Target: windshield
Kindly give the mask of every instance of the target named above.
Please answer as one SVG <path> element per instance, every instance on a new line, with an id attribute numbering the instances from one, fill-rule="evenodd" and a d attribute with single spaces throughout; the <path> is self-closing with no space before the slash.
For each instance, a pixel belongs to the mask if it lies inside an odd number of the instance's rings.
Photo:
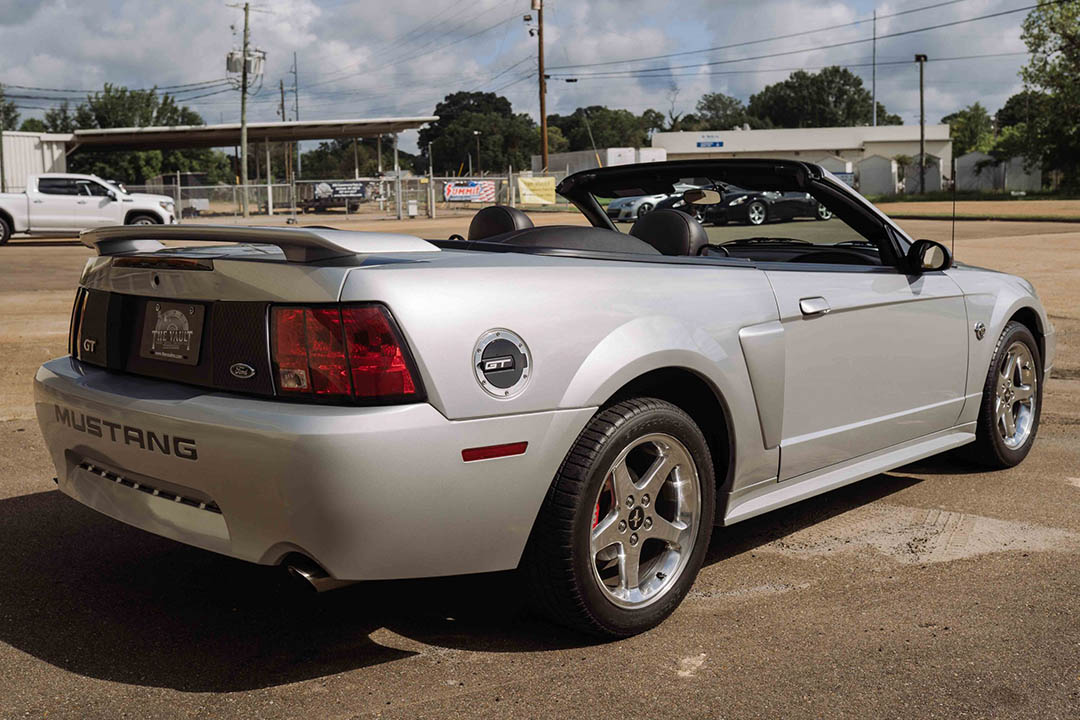
<path id="1" fill-rule="evenodd" d="M 673 192 L 657 195 L 613 198 L 594 196 L 620 232 L 629 232 L 637 220 L 651 212 L 666 209 L 680 211 L 690 215 L 703 225 L 708 235 L 710 246 L 774 245 L 801 246 L 806 245 L 860 248 L 873 253 L 877 253 L 877 244 L 837 217 L 828 207 L 826 198 L 819 199 L 809 192 L 786 189 L 779 181 L 776 187 L 758 185 L 753 191 L 715 178 L 683 178 L 672 185 Z"/>

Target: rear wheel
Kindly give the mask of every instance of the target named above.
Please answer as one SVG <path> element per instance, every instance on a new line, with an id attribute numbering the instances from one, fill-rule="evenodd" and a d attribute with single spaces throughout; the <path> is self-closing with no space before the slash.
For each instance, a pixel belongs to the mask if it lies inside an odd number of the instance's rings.
<path id="1" fill-rule="evenodd" d="M 1029 328 L 1018 322 L 1012 321 L 1007 324 L 1000 337 L 987 374 L 976 432 L 976 441 L 971 447 L 971 458 L 982 464 L 996 468 L 1008 468 L 1019 464 L 1031 449 L 1038 429 L 1041 407 L 1042 364 L 1037 343 Z"/>
<path id="2" fill-rule="evenodd" d="M 160 224 L 159 220 L 149 215 L 141 214 L 130 217 L 128 224 L 133 225 L 143 225 L 141 226 Z"/>
<path id="3" fill-rule="evenodd" d="M 674 611 L 690 588 L 705 558 L 715 510 L 715 491 L 712 461 L 703 434 L 688 415 L 673 405 L 655 398 L 626 400 L 600 412 L 582 432 L 557 473 L 535 524 L 523 565 L 536 608 L 556 622 L 597 635 L 622 637 L 640 633 L 658 624 Z"/>
<path id="4" fill-rule="evenodd" d="M 12 234 L 12 227 L 4 217 L 0 217 L 0 245 L 6 244 L 9 240 Z"/>

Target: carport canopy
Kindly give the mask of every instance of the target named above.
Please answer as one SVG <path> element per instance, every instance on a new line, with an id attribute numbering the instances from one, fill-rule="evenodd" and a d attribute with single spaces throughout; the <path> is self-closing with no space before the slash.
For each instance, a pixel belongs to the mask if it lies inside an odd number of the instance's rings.
<path id="1" fill-rule="evenodd" d="M 226 147 L 239 145 L 241 140 L 241 124 L 234 123 L 212 125 L 144 127 L 76 130 L 72 133 L 66 149 L 68 154 L 78 149 L 125 150 L 178 149 L 205 147 Z M 437 116 L 404 117 L 274 122 L 248 122 L 247 129 L 249 143 L 319 140 L 342 138 L 365 138 L 396 134 L 406 130 L 416 129 L 427 123 L 437 120 Z"/>

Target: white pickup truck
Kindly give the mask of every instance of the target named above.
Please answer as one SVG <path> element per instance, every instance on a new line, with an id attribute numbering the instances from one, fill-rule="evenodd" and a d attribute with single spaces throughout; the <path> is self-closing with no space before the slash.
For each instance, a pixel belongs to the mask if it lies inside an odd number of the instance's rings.
<path id="1" fill-rule="evenodd" d="M 123 189 L 96 176 L 65 173 L 33 175 L 29 176 L 25 193 L 0 193 L 0 244 L 6 243 L 13 234 L 49 235 L 76 234 L 85 229 L 114 225 L 139 224 L 171 224 L 175 222 L 174 200 L 168 196 L 127 192 Z"/>

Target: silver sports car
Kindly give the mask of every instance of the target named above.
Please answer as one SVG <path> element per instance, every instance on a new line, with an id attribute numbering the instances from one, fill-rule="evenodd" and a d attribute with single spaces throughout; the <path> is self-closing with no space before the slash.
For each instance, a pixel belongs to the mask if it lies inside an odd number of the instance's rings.
<path id="1" fill-rule="evenodd" d="M 818 166 L 796 162 L 733 160 L 674 162 L 591 170 L 568 177 L 558 188 L 593 225 L 535 227 L 521 210 L 496 205 L 478 212 L 466 237 L 443 240 L 311 228 L 121 227 L 88 231 L 82 241 L 97 250 L 81 276 L 72 315 L 69 355 L 44 363 L 35 378 L 37 416 L 64 494 L 122 522 L 189 544 L 257 563 L 285 565 L 321 589 L 350 581 L 473 573 L 520 568 L 536 608 L 556 621 L 599 635 L 626 636 L 657 625 L 681 603 L 702 564 L 713 526 L 734 523 L 943 451 L 968 444 L 972 457 L 995 468 L 1016 465 L 1030 452 L 1038 428 L 1043 382 L 1054 356 L 1055 333 L 1032 286 L 1017 276 L 956 264 L 942 244 L 910 238 L 876 208 Z M 704 228 L 687 212 L 655 209 L 619 233 L 603 209 L 602 199 L 669 193 L 691 177 L 763 192 L 806 192 L 833 213 L 831 220 Z M 713 204 L 719 195 L 706 187 L 685 193 L 687 203 Z M 188 248 L 159 241 L 217 241 Z"/>

